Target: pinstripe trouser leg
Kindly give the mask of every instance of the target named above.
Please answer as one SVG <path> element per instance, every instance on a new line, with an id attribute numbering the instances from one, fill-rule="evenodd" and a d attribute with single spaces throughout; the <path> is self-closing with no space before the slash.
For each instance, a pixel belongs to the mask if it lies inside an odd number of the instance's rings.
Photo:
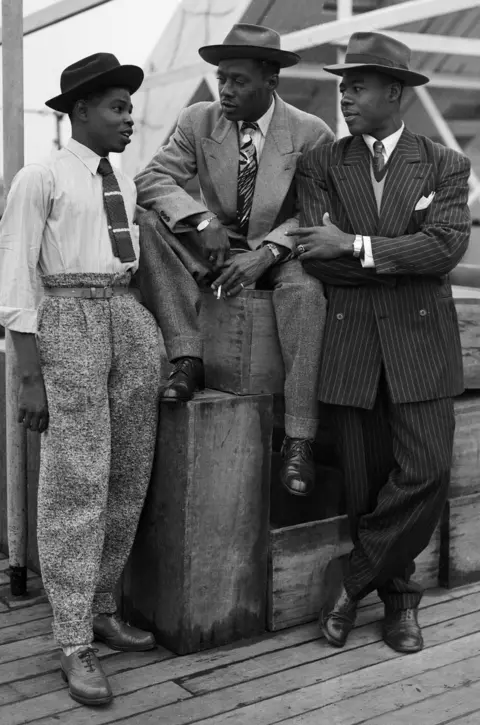
<path id="1" fill-rule="evenodd" d="M 351 596 L 363 596 L 375 588 L 389 609 L 403 609 L 418 605 L 422 595 L 422 588 L 409 578 L 414 571 L 414 560 L 427 545 L 438 522 L 447 496 L 451 465 L 455 422 L 452 399 L 443 399 L 407 404 L 393 404 L 388 401 L 386 390 L 381 389 L 373 411 L 332 405 L 333 419 L 337 428 L 341 447 L 346 489 L 347 505 L 354 547 L 351 553 L 345 585 Z"/>
<path id="2" fill-rule="evenodd" d="M 149 480 L 154 451 L 159 373 L 158 331 L 152 316 L 131 295 L 103 301 L 68 298 L 45 298 L 40 314 L 38 342 L 50 413 L 49 429 L 42 438 L 38 507 L 38 540 L 43 582 L 54 612 L 54 636 L 61 646 L 89 643 L 92 639 L 92 611 L 115 611 L 114 589 L 132 545 Z M 108 284 L 113 280 L 103 275 L 87 275 L 88 283 Z M 71 286 L 80 280 L 57 275 L 54 283 Z"/>

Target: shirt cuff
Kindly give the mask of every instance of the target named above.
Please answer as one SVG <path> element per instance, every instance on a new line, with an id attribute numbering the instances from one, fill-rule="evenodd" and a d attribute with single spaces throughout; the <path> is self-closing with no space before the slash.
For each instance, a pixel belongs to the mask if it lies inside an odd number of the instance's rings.
<path id="1" fill-rule="evenodd" d="M 0 323 L 9 330 L 24 333 L 36 334 L 37 330 L 37 310 L 22 309 L 7 307 L 0 307 Z"/>
<path id="2" fill-rule="evenodd" d="M 363 248 L 364 256 L 360 259 L 363 268 L 375 268 L 375 262 L 373 256 L 371 240 L 371 236 L 363 236 Z"/>

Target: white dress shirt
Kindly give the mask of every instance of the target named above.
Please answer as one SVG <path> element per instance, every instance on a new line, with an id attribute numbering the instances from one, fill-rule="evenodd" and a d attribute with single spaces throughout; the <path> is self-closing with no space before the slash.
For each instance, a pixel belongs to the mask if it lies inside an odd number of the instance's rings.
<path id="1" fill-rule="evenodd" d="M 275 108 L 275 100 L 273 99 L 269 108 L 265 114 L 255 122 L 258 124 L 259 128 L 254 130 L 249 129 L 248 133 L 251 137 L 257 153 L 257 159 L 259 162 L 264 146 L 266 137 Z M 240 134 L 243 121 L 237 122 L 239 132 Z"/>
<path id="2" fill-rule="evenodd" d="M 8 196 L 6 208 L 0 224 L 0 323 L 10 329 L 27 333 L 35 333 L 37 329 L 37 310 L 42 294 L 40 276 L 62 273 L 95 273 L 118 274 L 130 269 L 134 271 L 138 268 L 139 245 L 138 227 L 133 224 L 136 204 L 136 188 L 134 182 L 116 168 L 115 173 L 123 196 L 137 261 L 123 263 L 113 254 L 104 204 L 102 178 L 97 172 L 101 156 L 71 138 L 66 147 L 53 153 L 45 162 L 25 166 L 15 177 Z"/>
<path id="3" fill-rule="evenodd" d="M 395 132 L 389 136 L 381 140 L 383 147 L 383 152 L 382 152 L 385 164 L 387 163 L 396 147 L 405 127 L 403 121 L 401 127 Z M 364 257 L 361 261 L 363 267 L 371 268 L 375 267 L 375 262 L 373 256 L 370 236 L 363 236 L 364 250 Z M 373 160 L 374 154 L 374 145 L 378 139 L 364 133 L 363 138 L 371 153 Z"/>

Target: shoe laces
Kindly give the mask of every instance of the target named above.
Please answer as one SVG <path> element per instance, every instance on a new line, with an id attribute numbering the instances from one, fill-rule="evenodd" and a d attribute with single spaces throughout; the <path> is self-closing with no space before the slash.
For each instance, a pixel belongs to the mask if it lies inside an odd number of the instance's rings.
<path id="1" fill-rule="evenodd" d="M 178 373 L 182 372 L 188 375 L 191 369 L 194 365 L 194 361 L 190 358 L 184 357 L 174 362 L 174 368 L 171 374 L 170 373 L 170 378 L 174 377 Z"/>
<path id="2" fill-rule="evenodd" d="M 283 443 L 281 453 L 283 457 L 288 453 L 293 453 L 300 456 L 305 460 L 307 460 L 311 458 L 313 454 L 311 441 L 307 439 L 297 438 L 290 438 L 286 437 Z"/>
<path id="3" fill-rule="evenodd" d="M 80 652 L 78 656 L 82 662 L 87 671 L 93 673 L 95 670 L 95 665 L 94 658 L 96 654 L 99 650 L 90 647 Z"/>

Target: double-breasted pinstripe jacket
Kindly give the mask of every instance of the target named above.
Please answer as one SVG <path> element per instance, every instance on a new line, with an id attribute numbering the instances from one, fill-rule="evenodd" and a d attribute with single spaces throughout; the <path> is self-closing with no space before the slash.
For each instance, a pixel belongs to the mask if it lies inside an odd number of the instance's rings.
<path id="1" fill-rule="evenodd" d="M 332 222 L 346 233 L 371 236 L 376 269 L 365 269 L 354 256 L 327 261 L 317 260 L 305 263 L 305 269 L 325 283 L 328 305 L 319 396 L 324 403 L 373 408 L 383 365 L 392 402 L 405 403 L 458 395 L 463 391 L 463 369 L 457 317 L 448 276 L 468 248 L 471 222 L 467 201 L 470 164 L 465 156 L 405 129 L 391 158 L 379 215 L 370 176 L 370 152 L 361 136 L 347 137 L 309 152 L 299 160 L 297 181 L 301 212 L 300 226 L 320 226 L 324 212 L 328 211 Z M 432 202 L 426 209 L 415 211 L 418 200 L 435 192 Z"/>

